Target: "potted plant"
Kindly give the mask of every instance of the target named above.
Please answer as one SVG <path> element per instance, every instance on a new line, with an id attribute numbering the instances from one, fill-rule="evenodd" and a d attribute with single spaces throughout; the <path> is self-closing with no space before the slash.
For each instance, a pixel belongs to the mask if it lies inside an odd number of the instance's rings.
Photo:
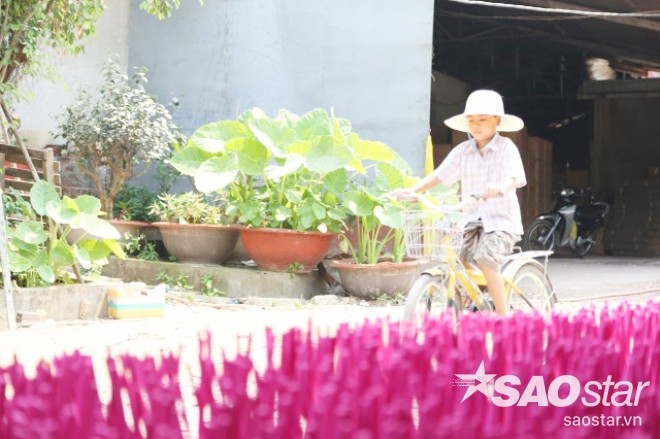
<path id="1" fill-rule="evenodd" d="M 66 139 L 66 153 L 76 164 L 82 173 L 92 180 L 101 203 L 102 210 L 107 212 L 109 219 L 113 219 L 113 202 L 127 180 L 137 178 L 147 172 L 150 162 L 167 156 L 179 135 L 170 111 L 145 91 L 146 72 L 144 68 L 137 69 L 131 79 L 124 74 L 116 63 L 109 61 L 103 67 L 104 81 L 95 92 L 80 91 L 72 104 L 67 107 L 60 121 L 58 135 Z"/>
<path id="2" fill-rule="evenodd" d="M 160 231 L 164 245 L 168 253 L 181 262 L 192 263 L 220 264 L 227 260 L 233 251 L 238 239 L 238 230 L 232 226 L 234 219 L 229 215 L 222 206 L 209 204 L 202 194 L 191 192 L 173 195 L 167 194 L 160 195 L 157 201 L 152 205 L 151 213 L 161 221 L 153 223 Z"/>
<path id="3" fill-rule="evenodd" d="M 268 117 L 261 109 L 255 108 L 245 112 L 236 120 L 226 120 L 202 126 L 189 139 L 185 147 L 174 155 L 170 163 L 183 174 L 192 176 L 197 189 L 206 193 L 217 193 L 225 200 L 227 211 L 236 214 L 238 223 L 246 227 L 241 227 L 241 240 L 246 251 L 261 269 L 281 271 L 310 271 L 323 259 L 336 235 L 344 227 L 349 211 L 340 201 L 349 186 L 353 175 L 368 173 L 363 160 L 394 162 L 401 159 L 392 149 L 383 143 L 364 140 L 353 132 L 349 121 L 334 116 L 321 109 L 312 110 L 301 117 L 282 109 L 275 118 Z"/>
<path id="4" fill-rule="evenodd" d="M 51 285 L 58 283 L 75 283 L 70 268 L 75 264 L 79 264 L 84 270 L 107 263 L 107 258 L 110 254 L 125 257 L 120 245 L 116 240 L 120 235 L 113 226 L 99 217 L 102 213 L 99 200 L 92 196 L 84 195 L 73 198 L 66 196 L 60 197 L 52 185 L 42 180 L 35 183 L 31 189 L 29 202 L 16 195 L 10 195 L 15 201 L 12 205 L 12 217 L 7 226 L 8 249 L 12 279 L 21 287 L 35 287 Z M 69 243 L 67 238 L 70 233 L 77 230 L 83 230 L 96 238 L 82 238 Z"/>
<path id="5" fill-rule="evenodd" d="M 374 169 L 375 177 L 372 183 L 355 184 L 353 189 L 344 195 L 343 202 L 352 215 L 350 226 L 342 234 L 342 249 L 350 257 L 332 261 L 329 266 L 338 272 L 343 287 L 351 295 L 367 299 L 377 298 L 383 295 L 393 297 L 398 293 L 405 294 L 429 261 L 424 258 L 413 258 L 406 255 L 403 230 L 404 224 L 403 213 L 405 206 L 388 195 L 392 190 L 399 187 L 409 187 L 413 182 L 413 178 L 399 168 L 385 163 L 378 163 Z M 440 199 L 447 199 L 451 194 L 455 194 L 456 188 L 442 186 L 435 190 L 436 196 L 429 196 L 437 205 Z"/>
<path id="6" fill-rule="evenodd" d="M 135 236 L 144 235 L 147 240 L 152 241 L 156 241 L 161 239 L 158 229 L 151 224 L 157 220 L 151 211 L 151 206 L 157 201 L 157 194 L 153 191 L 147 188 L 139 186 L 125 185 L 115 198 L 113 204 L 113 219 L 109 221 L 120 233 L 123 239 L 128 235 Z"/>

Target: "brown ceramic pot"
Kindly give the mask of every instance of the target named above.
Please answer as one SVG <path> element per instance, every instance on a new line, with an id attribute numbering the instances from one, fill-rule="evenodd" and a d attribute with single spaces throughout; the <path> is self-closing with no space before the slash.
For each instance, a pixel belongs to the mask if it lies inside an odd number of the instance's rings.
<path id="1" fill-rule="evenodd" d="M 260 269 L 270 271 L 281 271 L 308 272 L 314 269 L 319 262 L 324 258 L 336 234 L 326 233 L 267 228 L 240 228 L 240 234 L 241 240 L 245 251 Z"/>
<path id="2" fill-rule="evenodd" d="M 377 264 L 356 264 L 351 258 L 332 261 L 329 266 L 337 271 L 342 285 L 348 294 L 359 298 L 372 299 L 382 295 L 393 297 L 398 293 L 406 294 L 412 285 L 429 263 L 427 259 L 407 259 L 399 263 L 382 261 Z"/>
<path id="3" fill-rule="evenodd" d="M 240 233 L 235 227 L 222 225 L 192 224 L 185 224 L 161 222 L 157 222 L 152 224 L 157 226 L 160 231 L 164 245 L 168 253 L 175 257 L 178 262 L 216 264 L 220 264 L 227 260 L 234 250 Z"/>

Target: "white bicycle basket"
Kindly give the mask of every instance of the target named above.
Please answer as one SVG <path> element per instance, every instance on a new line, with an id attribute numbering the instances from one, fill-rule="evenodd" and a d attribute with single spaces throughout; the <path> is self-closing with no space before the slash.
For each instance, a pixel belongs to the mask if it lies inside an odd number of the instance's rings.
<path id="1" fill-rule="evenodd" d="M 450 255 L 457 256 L 463 243 L 463 232 L 462 213 L 455 211 L 429 210 L 409 210 L 404 213 L 404 240 L 407 255 L 412 257 L 433 259 L 432 260 L 445 259 Z"/>

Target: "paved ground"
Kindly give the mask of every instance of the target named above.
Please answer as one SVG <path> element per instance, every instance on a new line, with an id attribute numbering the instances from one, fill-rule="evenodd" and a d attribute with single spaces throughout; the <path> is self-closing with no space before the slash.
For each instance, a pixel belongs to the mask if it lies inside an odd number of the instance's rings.
<path id="1" fill-rule="evenodd" d="M 252 337 L 253 352 L 263 352 L 265 327 L 272 327 L 278 334 L 294 327 L 307 327 L 310 323 L 320 331 L 334 331 L 340 323 L 357 324 L 365 319 L 390 318 L 399 320 L 403 307 L 394 305 L 341 304 L 323 305 L 302 304 L 295 300 L 280 300 L 258 299 L 249 304 L 224 306 L 220 309 L 207 306 L 191 305 L 168 301 L 166 315 L 161 318 L 122 320 L 109 320 L 62 323 L 47 322 L 9 332 L 0 332 L 0 366 L 12 362 L 15 355 L 26 366 L 34 365 L 40 359 L 47 359 L 77 349 L 94 356 L 103 361 L 108 353 L 130 352 L 136 354 L 153 354 L 160 349 L 181 351 L 184 363 L 196 363 L 198 333 L 211 330 L 216 345 L 221 347 L 230 355 L 245 347 L 248 339 Z M 548 269 L 559 298 L 558 310 L 569 310 L 595 302 L 628 300 L 639 301 L 660 298 L 660 259 L 641 259 L 598 257 L 589 257 L 582 260 L 571 258 L 551 258 Z"/>
<path id="2" fill-rule="evenodd" d="M 660 297 L 660 258 L 628 258 L 601 256 L 595 256 L 582 259 L 568 257 L 554 257 L 549 260 L 548 271 L 557 292 L 560 301 L 583 299 L 608 295 L 621 297 L 629 293 L 647 291 L 647 294 L 630 296 L 631 300 L 645 299 L 656 296 Z"/>

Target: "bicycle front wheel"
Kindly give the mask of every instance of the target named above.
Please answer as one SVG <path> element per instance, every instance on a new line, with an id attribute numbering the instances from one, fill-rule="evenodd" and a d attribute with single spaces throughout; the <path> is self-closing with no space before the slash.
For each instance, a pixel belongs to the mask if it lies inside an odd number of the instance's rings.
<path id="1" fill-rule="evenodd" d="M 438 316 L 447 310 L 450 305 L 445 279 L 439 276 L 433 276 L 427 273 L 423 273 L 415 282 L 409 291 L 405 303 L 403 320 L 416 326 L 420 326 L 424 319 L 429 317 Z"/>
<path id="2" fill-rule="evenodd" d="M 508 300 L 509 310 L 512 311 L 518 310 L 525 311 L 535 310 L 544 314 L 550 314 L 554 308 L 557 299 L 549 279 L 544 270 L 540 267 L 530 264 L 525 264 L 518 269 L 513 277 L 512 284 L 509 288 Z"/>

